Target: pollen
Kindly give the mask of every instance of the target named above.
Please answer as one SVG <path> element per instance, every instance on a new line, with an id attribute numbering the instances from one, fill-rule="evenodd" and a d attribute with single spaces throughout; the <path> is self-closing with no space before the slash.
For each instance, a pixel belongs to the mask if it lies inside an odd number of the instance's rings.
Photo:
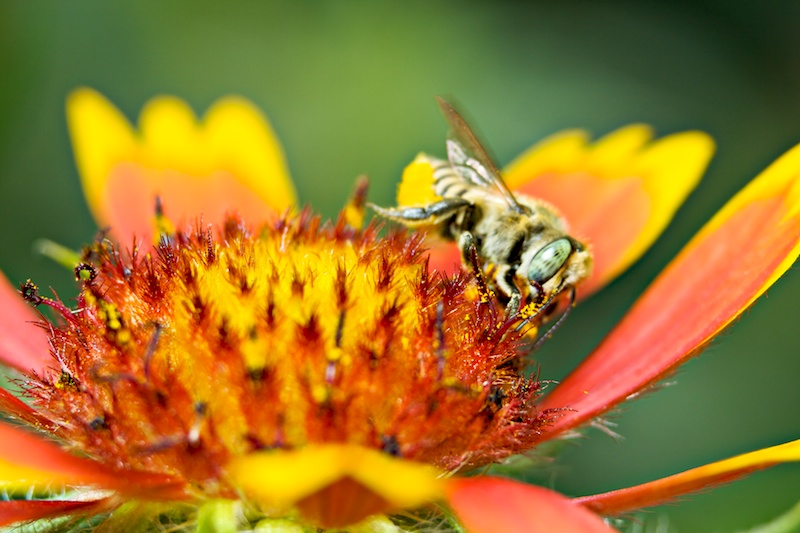
<path id="1" fill-rule="evenodd" d="M 28 302 L 51 307 L 57 316 L 50 327 L 54 369 L 26 383 L 26 394 L 58 427 L 56 436 L 83 453 L 121 469 L 165 474 L 181 479 L 203 498 L 236 498 L 240 494 L 224 471 L 237 458 L 265 450 L 299 450 L 309 446 L 337 444 L 374 450 L 392 457 L 426 464 L 445 472 L 482 466 L 535 446 L 541 427 L 554 416 L 533 407 L 541 388 L 536 376 L 526 376 L 519 321 L 507 318 L 502 305 L 488 300 L 473 275 L 444 276 L 428 270 L 421 238 L 400 233 L 381 236 L 374 225 L 358 231 L 341 220 L 326 224 L 305 211 L 253 229 L 234 216 L 218 229 L 197 225 L 178 229 L 153 247 L 131 249 L 128 253 L 102 237 L 85 251 L 75 275 L 81 288 L 74 307 L 40 296 L 32 282 L 25 285 Z"/>

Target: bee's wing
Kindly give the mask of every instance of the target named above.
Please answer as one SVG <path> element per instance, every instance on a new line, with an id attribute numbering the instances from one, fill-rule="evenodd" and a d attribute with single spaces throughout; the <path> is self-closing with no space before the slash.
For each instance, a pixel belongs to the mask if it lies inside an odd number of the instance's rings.
<path id="1" fill-rule="evenodd" d="M 437 97 L 437 101 L 450 129 L 449 137 L 447 141 L 447 150 L 449 163 L 463 179 L 472 184 L 483 187 L 493 188 L 503 197 L 510 207 L 522 213 L 524 209 L 518 202 L 503 180 L 498 169 L 474 133 L 463 118 L 452 105 L 441 97 Z"/>

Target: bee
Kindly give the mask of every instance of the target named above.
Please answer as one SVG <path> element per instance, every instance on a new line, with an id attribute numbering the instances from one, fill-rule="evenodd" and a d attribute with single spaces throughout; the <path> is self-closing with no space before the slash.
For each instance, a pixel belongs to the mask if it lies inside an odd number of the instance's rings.
<path id="1" fill-rule="evenodd" d="M 569 235 L 566 222 L 553 207 L 542 200 L 511 192 L 492 160 L 462 116 L 444 99 L 436 98 L 450 129 L 447 141 L 447 161 L 428 157 L 433 170 L 433 192 L 440 198 L 426 205 L 389 207 L 370 206 L 380 215 L 411 228 L 434 228 L 446 239 L 457 242 L 465 265 L 473 263 L 473 249 L 478 257 L 479 266 L 501 293 L 507 303 L 507 313 L 514 315 L 519 312 L 522 301 L 539 303 L 549 302 L 567 288 L 574 299 L 574 287 L 591 274 L 593 257 L 585 244 Z"/>

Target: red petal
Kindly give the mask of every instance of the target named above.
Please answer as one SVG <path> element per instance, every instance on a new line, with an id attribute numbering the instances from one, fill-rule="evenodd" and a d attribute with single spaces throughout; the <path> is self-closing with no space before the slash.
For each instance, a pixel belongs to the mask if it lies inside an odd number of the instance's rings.
<path id="1" fill-rule="evenodd" d="M 217 171 L 212 175 L 199 177 L 182 173 L 173 169 L 155 170 L 128 163 L 121 163 L 111 169 L 108 176 L 105 202 L 111 215 L 109 223 L 115 236 L 125 243 L 129 243 L 134 235 L 143 242 L 153 242 L 156 196 L 162 200 L 166 217 L 174 224 L 194 223 L 200 215 L 206 224 L 222 225 L 227 216 L 235 212 L 249 222 L 258 223 L 274 215 L 275 211 L 266 201 L 255 195 L 251 189 L 228 171 Z"/>
<path id="2" fill-rule="evenodd" d="M 28 432 L 6 424 L 0 424 L 0 484 L 7 486 L 46 486 L 51 484 L 78 485 L 92 485 L 128 493 L 163 498 L 181 498 L 183 486 L 167 476 L 143 472 L 123 471 L 113 470 L 104 464 L 75 456 L 63 450 L 56 445 Z"/>
<path id="3" fill-rule="evenodd" d="M 550 427 L 551 436 L 572 428 L 606 411 L 665 375 L 694 354 L 750 305 L 795 261 L 800 248 L 800 146 L 775 163 L 726 205 L 683 250 L 636 303 L 623 320 L 585 361 L 543 400 L 541 408 L 570 408 Z"/>
<path id="4" fill-rule="evenodd" d="M 90 501 L 17 500 L 0 502 L 0 527 L 20 522 L 60 516 L 80 511 L 91 512 L 107 503 L 106 499 Z"/>
<path id="5" fill-rule="evenodd" d="M 539 532 L 580 533 L 607 533 L 615 531 L 605 524 L 598 516 L 575 505 L 567 498 L 555 492 L 536 486 L 532 486 L 506 479 L 482 476 L 472 478 L 452 479 L 447 500 L 461 521 L 471 533 L 535 533 Z"/>
<path id="6" fill-rule="evenodd" d="M 44 416 L 12 394 L 4 389 L 0 388 L 0 411 L 17 418 L 22 421 L 33 427 L 44 428 L 48 430 L 53 429 L 54 424 Z"/>
<path id="7" fill-rule="evenodd" d="M 757 470 L 785 462 L 800 460 L 800 440 L 740 455 L 735 457 L 696 468 L 658 480 L 636 486 L 595 495 L 573 499 L 574 503 L 579 503 L 598 513 L 609 515 L 619 514 L 629 511 L 662 504 L 682 495 L 704 489 L 710 486 L 731 481 Z"/>
<path id="8" fill-rule="evenodd" d="M 428 262 L 429 270 L 434 271 L 434 270 L 445 274 L 451 276 L 460 271 L 461 259 L 461 255 L 457 245 L 454 243 L 436 240 L 428 251 L 429 255 Z"/>
<path id="9" fill-rule="evenodd" d="M 2 273 L 0 273 L 0 362 L 12 367 L 26 374 L 30 374 L 34 371 L 41 373 L 47 368 L 53 366 L 54 362 L 50 354 L 47 338 L 45 331 L 34 323 L 42 321 L 25 301 Z"/>

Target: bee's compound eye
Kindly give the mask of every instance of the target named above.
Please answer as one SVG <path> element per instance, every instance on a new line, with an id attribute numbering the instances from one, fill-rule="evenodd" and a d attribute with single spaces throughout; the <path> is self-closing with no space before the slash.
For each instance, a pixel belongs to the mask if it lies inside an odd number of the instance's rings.
<path id="1" fill-rule="evenodd" d="M 549 243 L 537 252 L 531 260 L 528 270 L 528 280 L 542 284 L 551 278 L 565 263 L 573 251 L 573 246 L 569 239 L 565 238 L 559 238 Z"/>

